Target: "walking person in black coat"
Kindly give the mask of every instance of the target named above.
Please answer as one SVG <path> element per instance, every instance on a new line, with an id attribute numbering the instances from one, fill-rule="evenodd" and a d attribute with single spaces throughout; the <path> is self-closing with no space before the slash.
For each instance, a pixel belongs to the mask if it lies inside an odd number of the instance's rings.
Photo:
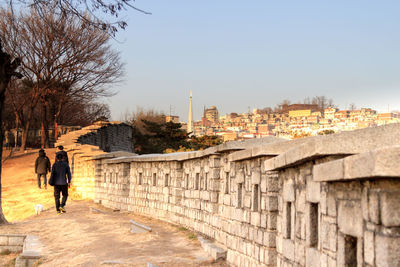
<path id="1" fill-rule="evenodd" d="M 46 190 L 47 188 L 47 173 L 50 172 L 51 172 L 51 164 L 49 159 L 46 155 L 45 151 L 42 149 L 39 150 L 39 155 L 35 162 L 35 173 L 37 174 L 37 178 L 39 190 L 41 187 L 41 176 L 43 176 L 43 183 Z"/>
<path id="2" fill-rule="evenodd" d="M 53 165 L 50 179 L 49 184 L 54 186 L 54 193 L 56 209 L 58 214 L 66 212 L 65 207 L 68 196 L 68 189 L 70 186 L 72 177 L 71 176 L 70 168 L 67 162 L 63 161 L 63 154 L 56 154 L 56 161 Z M 60 191 L 62 194 L 62 200 L 60 205 Z"/>
<path id="3" fill-rule="evenodd" d="M 58 145 L 60 146 L 57 146 L 58 150 L 56 153 L 56 158 L 57 156 L 57 155 L 61 154 L 62 156 L 62 161 L 65 161 L 68 165 L 69 163 L 69 161 L 68 156 L 66 151 L 64 151 L 64 147 L 62 145 Z"/>

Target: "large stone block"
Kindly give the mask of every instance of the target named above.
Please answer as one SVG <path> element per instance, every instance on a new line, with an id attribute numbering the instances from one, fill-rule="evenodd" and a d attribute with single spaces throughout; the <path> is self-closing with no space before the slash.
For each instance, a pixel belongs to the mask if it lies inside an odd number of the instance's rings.
<path id="1" fill-rule="evenodd" d="M 357 237 L 363 237 L 363 220 L 360 202 L 348 200 L 349 201 L 340 201 L 338 209 L 338 225 L 341 232 L 345 234 Z"/>
<path id="2" fill-rule="evenodd" d="M 264 246 L 271 248 L 277 247 L 276 246 L 276 232 L 274 231 L 265 231 L 263 237 L 263 242 Z"/>
<path id="3" fill-rule="evenodd" d="M 295 261 L 301 265 L 299 266 L 304 266 L 305 264 L 306 254 L 305 250 L 306 250 L 305 246 L 299 242 L 296 242 L 295 245 Z"/>
<path id="4" fill-rule="evenodd" d="M 268 249 L 268 248 L 264 250 L 265 254 L 264 255 L 264 261 L 261 262 L 263 262 L 269 266 L 276 266 L 277 256 L 276 250 L 274 249 Z"/>
<path id="5" fill-rule="evenodd" d="M 25 236 L 18 236 L 14 235 L 16 236 L 9 236 L 8 241 L 8 245 L 11 246 L 23 246 L 24 240 L 25 240 Z"/>
<path id="6" fill-rule="evenodd" d="M 271 213 L 267 213 L 267 226 L 268 230 L 276 230 L 277 226 L 277 212 L 269 212 Z"/>
<path id="7" fill-rule="evenodd" d="M 382 193 L 380 198 L 381 210 L 381 214 L 382 224 L 387 227 L 396 227 L 400 226 L 400 190 L 396 192 L 384 192 Z"/>
<path id="8" fill-rule="evenodd" d="M 374 232 L 369 231 L 365 231 L 364 234 L 364 259 L 367 264 L 374 265 L 375 255 L 375 236 Z"/>
<path id="9" fill-rule="evenodd" d="M 4 235 L 0 235 L 0 246 L 7 246 L 8 244 L 8 236 Z"/>
<path id="10" fill-rule="evenodd" d="M 295 248 L 294 241 L 289 239 L 283 239 L 282 248 L 282 253 L 284 257 L 291 261 L 295 261 Z"/>
<path id="11" fill-rule="evenodd" d="M 383 267 L 400 266 L 400 237 L 391 237 L 379 235 L 376 235 L 375 239 L 376 267 Z"/>
<path id="12" fill-rule="evenodd" d="M 219 157 L 210 157 L 209 162 L 209 166 L 212 168 L 216 168 L 220 167 L 221 158 Z"/>
<path id="13" fill-rule="evenodd" d="M 261 214 L 258 212 L 251 212 L 251 224 L 255 226 L 259 227 L 261 223 Z"/>
<path id="14" fill-rule="evenodd" d="M 261 173 L 260 169 L 256 168 L 258 169 L 254 169 L 251 174 L 251 180 L 252 184 L 260 184 L 261 178 Z"/>
<path id="15" fill-rule="evenodd" d="M 369 192 L 368 201 L 368 209 L 367 209 L 370 221 L 376 224 L 380 224 L 380 211 L 379 196 L 378 192 L 372 191 Z"/>
<path id="16" fill-rule="evenodd" d="M 298 212 L 305 213 L 306 211 L 306 194 L 304 190 L 297 189 L 296 198 L 296 209 Z"/>
<path id="17" fill-rule="evenodd" d="M 306 251 L 306 265 L 307 267 L 320 266 L 320 253 L 317 249 L 313 248 L 307 248 Z"/>
<path id="18" fill-rule="evenodd" d="M 235 182 L 238 183 L 243 183 L 245 181 L 245 177 L 243 169 L 240 169 L 237 173 L 235 178 Z"/>
<path id="19" fill-rule="evenodd" d="M 335 198 L 333 193 L 329 192 L 327 196 L 327 213 L 329 216 L 336 217 L 337 215 L 337 207 Z"/>
<path id="20" fill-rule="evenodd" d="M 320 182 L 315 182 L 313 181 L 311 176 L 307 176 L 306 181 L 307 181 L 306 188 L 306 199 L 307 201 L 316 203 L 320 201 L 320 196 L 321 186 Z"/>
<path id="21" fill-rule="evenodd" d="M 277 211 L 278 209 L 278 200 L 276 196 L 267 196 L 265 199 L 265 209 L 268 211 Z"/>
<path id="22" fill-rule="evenodd" d="M 286 181 L 283 186 L 283 194 L 282 196 L 284 201 L 289 202 L 293 202 L 295 199 L 295 191 L 294 187 L 293 182 L 289 181 Z"/>
<path id="23" fill-rule="evenodd" d="M 267 191 L 270 192 L 278 192 L 280 189 L 279 182 L 278 173 L 274 171 L 270 171 L 268 172 L 267 173 Z"/>

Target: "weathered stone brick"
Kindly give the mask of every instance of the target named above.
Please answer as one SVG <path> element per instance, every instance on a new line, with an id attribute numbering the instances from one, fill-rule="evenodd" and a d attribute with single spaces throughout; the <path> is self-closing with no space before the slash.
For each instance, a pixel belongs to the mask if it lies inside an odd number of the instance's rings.
<path id="1" fill-rule="evenodd" d="M 264 246 L 271 248 L 277 247 L 276 246 L 276 232 L 269 231 L 265 231 L 263 235 L 263 242 Z"/>
<path id="2" fill-rule="evenodd" d="M 306 248 L 306 265 L 304 265 L 308 267 L 319 266 L 320 264 L 320 253 L 317 249 L 313 248 Z"/>
<path id="3" fill-rule="evenodd" d="M 252 212 L 251 215 L 251 224 L 255 226 L 259 227 L 261 223 L 261 214 L 258 212 Z"/>
<path id="4" fill-rule="evenodd" d="M 269 211 L 277 211 L 278 209 L 278 200 L 276 196 L 268 196 L 266 197 L 265 198 L 265 202 L 266 210 Z"/>
<path id="5" fill-rule="evenodd" d="M 267 191 L 270 192 L 278 192 L 280 188 L 279 186 L 279 182 L 277 174 L 274 171 L 273 173 L 269 172 L 267 175 Z"/>
<path id="6" fill-rule="evenodd" d="M 268 227 L 267 226 L 267 216 L 265 214 L 261 214 L 261 224 L 260 226 L 264 228 Z"/>
<path id="7" fill-rule="evenodd" d="M 391 237 L 379 235 L 375 235 L 375 248 L 376 262 L 377 266 L 400 266 L 400 239 L 397 237 Z"/>
<path id="8" fill-rule="evenodd" d="M 260 185 L 260 189 L 262 193 L 266 193 L 267 191 L 267 176 L 264 174 L 262 174 L 261 177 Z"/>
<path id="9" fill-rule="evenodd" d="M 341 232 L 345 234 L 357 237 L 363 237 L 363 219 L 361 210 L 361 206 L 360 202 L 354 201 L 340 201 L 338 209 L 338 225 Z"/>
<path id="10" fill-rule="evenodd" d="M 319 182 L 313 182 L 312 180 L 312 176 L 308 176 L 306 180 L 307 180 L 306 189 L 306 199 L 307 201 L 316 203 L 320 201 L 320 196 L 321 186 Z"/>
<path id="11" fill-rule="evenodd" d="M 398 192 L 383 192 L 381 195 L 380 199 L 381 213 L 382 224 L 387 227 L 396 227 L 400 226 L 400 193 Z"/>
<path id="12" fill-rule="evenodd" d="M 336 217 L 337 215 L 337 210 L 336 201 L 333 193 L 328 193 L 327 198 L 327 214 L 330 216 Z"/>
<path id="13" fill-rule="evenodd" d="M 285 182 L 283 186 L 283 194 L 282 196 L 284 201 L 291 202 L 293 202 L 295 199 L 295 191 L 293 183 L 289 182 Z"/>
<path id="14" fill-rule="evenodd" d="M 275 250 L 273 249 L 267 249 L 269 248 L 265 249 L 264 261 L 263 262 L 268 265 L 271 266 L 275 266 L 276 264 L 277 258 L 277 254 Z"/>
<path id="15" fill-rule="evenodd" d="M 364 234 L 364 258 L 366 263 L 372 265 L 374 265 L 375 255 L 375 236 L 374 232 L 369 231 L 365 231 Z"/>
<path id="16" fill-rule="evenodd" d="M 283 256 L 290 260 L 290 261 L 294 261 L 295 259 L 295 249 L 294 242 L 292 240 L 288 239 L 283 239 L 282 252 Z"/>
<path id="17" fill-rule="evenodd" d="M 25 238 L 24 236 L 9 236 L 8 239 L 8 245 L 11 246 L 22 246 L 24 242 Z"/>
<path id="18" fill-rule="evenodd" d="M 305 250 L 305 246 L 300 243 L 301 242 L 296 242 L 295 245 L 295 259 L 296 263 L 298 263 L 302 266 L 306 265 L 305 264 L 305 257 L 306 259 Z"/>
<path id="19" fill-rule="evenodd" d="M 369 219 L 376 224 L 380 224 L 380 218 L 379 197 L 378 193 L 374 191 L 370 191 L 368 199 L 368 205 Z"/>
<path id="20" fill-rule="evenodd" d="M 251 180 L 252 184 L 260 184 L 261 180 L 261 173 L 260 169 L 257 168 L 255 169 L 251 172 Z"/>
<path id="21" fill-rule="evenodd" d="M 8 236 L 4 235 L 0 235 L 0 246 L 7 246 L 8 244 Z"/>

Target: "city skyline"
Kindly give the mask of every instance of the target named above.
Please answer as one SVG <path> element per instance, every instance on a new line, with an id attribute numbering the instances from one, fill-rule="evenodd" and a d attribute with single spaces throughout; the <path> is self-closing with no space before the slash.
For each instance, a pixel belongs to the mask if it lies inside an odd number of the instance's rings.
<path id="1" fill-rule="evenodd" d="M 187 122 L 189 91 L 193 90 L 193 115 L 195 120 L 200 119 L 204 107 L 218 106 L 221 115 L 233 112 L 246 113 L 249 107 L 256 108 L 273 107 L 285 98 L 293 102 L 314 96 L 323 95 L 334 100 L 341 110 L 354 103 L 359 107 L 370 107 L 382 112 L 389 110 L 400 110 L 400 78 L 397 73 L 400 68 L 400 38 L 397 33 L 400 26 L 400 3 L 393 1 L 382 1 L 378 3 L 371 1 L 337 1 L 329 3 L 310 1 L 283 3 L 255 1 L 247 5 L 234 1 L 190 3 L 179 1 L 150 1 L 136 1 L 137 6 L 153 14 L 147 15 L 132 11 L 127 12 L 128 29 L 119 33 L 112 47 L 120 51 L 126 66 L 125 82 L 113 88 L 120 93 L 105 102 L 110 104 L 113 119 L 119 120 L 126 111 L 135 111 L 136 107 L 151 108 L 167 113 L 171 111 Z"/>

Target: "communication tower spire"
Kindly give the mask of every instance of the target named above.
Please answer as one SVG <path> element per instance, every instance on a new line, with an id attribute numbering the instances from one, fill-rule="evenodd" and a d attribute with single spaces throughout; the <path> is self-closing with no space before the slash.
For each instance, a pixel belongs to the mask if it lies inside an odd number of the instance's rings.
<path id="1" fill-rule="evenodd" d="M 193 120 L 192 103 L 192 92 L 190 89 L 190 94 L 189 111 L 188 118 L 187 131 L 188 133 L 193 132 Z"/>

